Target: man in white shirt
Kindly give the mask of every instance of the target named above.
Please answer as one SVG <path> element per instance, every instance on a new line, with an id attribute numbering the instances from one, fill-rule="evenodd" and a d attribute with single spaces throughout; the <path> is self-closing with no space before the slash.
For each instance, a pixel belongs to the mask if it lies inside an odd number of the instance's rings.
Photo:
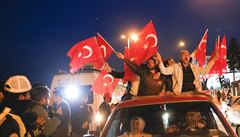
<path id="1" fill-rule="evenodd" d="M 165 75 L 172 75 L 173 81 L 173 87 L 172 87 L 175 94 L 182 94 L 183 92 L 187 93 L 195 91 L 201 92 L 202 91 L 202 87 L 200 79 L 200 74 L 205 74 L 209 72 L 215 61 L 218 55 L 218 54 L 209 62 L 208 63 L 205 68 L 199 67 L 197 65 L 190 63 L 190 53 L 186 50 L 181 50 L 179 55 L 180 59 L 180 62 L 168 67 L 163 66 L 163 62 L 160 54 L 158 52 L 157 54 L 157 58 L 159 62 L 159 66 L 161 73 L 163 73 Z"/>

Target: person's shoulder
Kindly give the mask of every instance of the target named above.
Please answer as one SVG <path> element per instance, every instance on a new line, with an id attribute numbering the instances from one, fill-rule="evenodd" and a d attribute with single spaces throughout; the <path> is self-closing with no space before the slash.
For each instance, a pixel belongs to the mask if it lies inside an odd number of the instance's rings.
<path id="1" fill-rule="evenodd" d="M 8 133 L 18 132 L 19 131 L 19 127 L 17 121 L 12 118 L 12 116 L 8 115 L 7 114 L 6 118 L 1 125 L 1 129 L 2 131 L 6 131 Z"/>
<path id="2" fill-rule="evenodd" d="M 177 62 L 179 63 L 176 63 L 170 66 L 177 67 L 181 67 L 182 66 L 181 62 Z"/>
<path id="3" fill-rule="evenodd" d="M 203 68 L 198 66 L 198 65 L 190 63 L 191 68 L 195 70 L 198 70 Z"/>
<path id="4" fill-rule="evenodd" d="M 63 100 L 61 104 L 63 107 L 70 107 L 69 103 L 67 101 Z"/>
<path id="5" fill-rule="evenodd" d="M 143 133 L 144 137 L 152 137 L 152 134 L 144 132 Z"/>

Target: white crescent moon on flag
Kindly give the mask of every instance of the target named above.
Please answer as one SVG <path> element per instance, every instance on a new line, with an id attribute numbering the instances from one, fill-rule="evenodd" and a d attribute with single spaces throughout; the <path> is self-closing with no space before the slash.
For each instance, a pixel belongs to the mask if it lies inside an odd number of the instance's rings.
<path id="1" fill-rule="evenodd" d="M 203 40 L 199 43 L 199 49 L 202 50 L 201 48 L 202 46 L 201 45 L 207 42 L 205 39 Z"/>
<path id="2" fill-rule="evenodd" d="M 152 44 L 154 45 L 150 47 L 156 47 L 157 45 L 158 40 L 156 36 L 157 35 L 150 33 L 152 34 L 148 34 L 145 39 L 146 40 L 151 37 L 154 38 L 154 42 L 156 43 Z"/>
<path id="3" fill-rule="evenodd" d="M 103 44 L 102 46 L 101 44 L 100 49 L 103 49 L 103 57 L 106 57 L 106 48 Z"/>
<path id="4" fill-rule="evenodd" d="M 89 51 L 89 54 L 85 56 L 84 56 L 81 58 L 89 58 L 93 53 L 92 48 L 88 46 L 83 46 L 83 49 L 85 49 Z M 83 54 L 80 52 L 79 52 L 78 57 L 82 57 L 80 56 Z"/>
<path id="5" fill-rule="evenodd" d="M 227 49 L 226 48 L 226 47 L 223 43 L 221 46 L 221 48 Z"/>
<path id="6" fill-rule="evenodd" d="M 108 83 L 104 83 L 105 86 L 111 85 L 114 81 L 113 77 L 111 76 L 113 75 L 108 74 L 104 76 L 103 79 L 104 80 L 106 78 L 110 78 L 111 80 L 112 81 Z"/>

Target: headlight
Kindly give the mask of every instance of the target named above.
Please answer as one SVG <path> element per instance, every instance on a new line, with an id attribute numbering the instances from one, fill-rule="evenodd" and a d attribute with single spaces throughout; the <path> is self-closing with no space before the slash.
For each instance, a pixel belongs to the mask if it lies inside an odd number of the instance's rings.
<path id="1" fill-rule="evenodd" d="M 164 127 L 165 128 L 167 128 L 169 123 L 168 124 L 169 118 L 169 113 L 165 112 L 162 116 Z"/>
<path id="2" fill-rule="evenodd" d="M 95 116 L 95 120 L 98 124 L 99 123 L 102 121 L 102 117 L 99 111 L 98 110 Z"/>
<path id="3" fill-rule="evenodd" d="M 69 100 L 73 100 L 79 97 L 79 88 L 77 86 L 73 85 L 68 85 L 64 90 L 64 94 L 67 99 Z"/>

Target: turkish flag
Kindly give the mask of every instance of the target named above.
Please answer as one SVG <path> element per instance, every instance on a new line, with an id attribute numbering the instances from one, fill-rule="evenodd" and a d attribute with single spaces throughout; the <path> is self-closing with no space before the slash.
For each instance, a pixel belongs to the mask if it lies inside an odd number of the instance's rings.
<path id="1" fill-rule="evenodd" d="M 124 75 L 123 80 L 124 82 L 129 81 L 135 81 L 136 80 L 136 76 L 138 76 L 126 65 L 128 64 L 124 63 Z M 125 48 L 124 53 L 124 57 L 125 57 L 131 61 L 135 62 L 136 60 L 135 61 L 133 57 L 132 59 L 129 53 L 131 51 L 127 48 Z"/>
<path id="2" fill-rule="evenodd" d="M 217 57 L 219 58 L 215 59 L 215 62 L 211 69 L 210 68 L 209 74 L 219 74 L 219 72 L 221 68 L 221 64 L 219 56 Z M 219 55 L 220 43 L 220 37 L 219 35 L 215 44 L 215 48 L 212 54 L 211 55 L 210 59 L 208 60 L 211 61 L 212 60 L 214 56 L 218 53 Z"/>
<path id="3" fill-rule="evenodd" d="M 98 33 L 97 34 L 97 41 L 102 55 L 105 61 L 109 58 L 113 51 L 113 49 L 107 41 Z"/>
<path id="4" fill-rule="evenodd" d="M 155 28 L 151 20 L 140 32 L 138 35 L 138 40 L 130 43 L 130 57 L 135 61 L 133 62 L 139 65 L 143 63 L 148 59 L 154 55 L 157 51 L 158 50 L 157 46 L 158 42 L 158 38 L 157 37 Z"/>
<path id="5" fill-rule="evenodd" d="M 96 37 L 92 37 L 77 43 L 68 51 L 67 56 L 69 56 L 71 59 L 70 64 L 69 64 L 71 68 L 70 71 L 72 73 L 76 72 L 85 65 L 87 64 L 91 64 L 95 67 L 97 68 L 101 68 L 103 66 L 104 62 L 104 61 L 97 43 Z"/>
<path id="6" fill-rule="evenodd" d="M 226 40 L 226 36 L 224 35 L 222 39 L 219 51 L 219 56 L 221 64 L 221 69 L 219 73 L 219 75 L 225 74 L 227 70 L 227 64 L 226 59 L 227 51 Z"/>
<path id="7" fill-rule="evenodd" d="M 194 55 L 199 64 L 200 68 L 201 67 L 205 64 L 206 52 L 207 37 L 208 35 L 208 29 L 207 29 L 204 34 L 195 52 L 195 55 Z"/>
<path id="8" fill-rule="evenodd" d="M 108 74 L 108 72 L 107 71 L 102 69 L 94 83 L 93 82 L 92 88 L 94 92 L 100 94 L 104 96 L 106 95 L 109 96 L 109 95 L 111 96 L 115 88 L 119 81 L 119 79 L 114 78 L 112 75 Z"/>

